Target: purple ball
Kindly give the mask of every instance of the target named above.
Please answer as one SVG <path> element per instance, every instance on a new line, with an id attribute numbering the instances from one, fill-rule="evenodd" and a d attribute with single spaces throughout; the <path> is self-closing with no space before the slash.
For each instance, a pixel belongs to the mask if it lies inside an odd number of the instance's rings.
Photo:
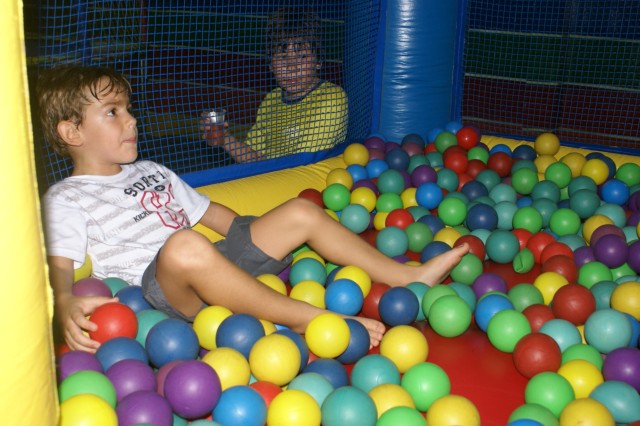
<path id="1" fill-rule="evenodd" d="M 635 191 L 637 192 L 632 193 L 627 203 L 630 210 L 635 211 L 636 211 L 640 210 L 640 191 Z"/>
<path id="2" fill-rule="evenodd" d="M 640 221 L 640 210 L 633 210 L 635 211 L 631 211 L 631 213 L 628 217 L 626 223 L 627 227 L 628 226 L 636 227 Z"/>
<path id="3" fill-rule="evenodd" d="M 417 188 L 422 184 L 426 182 L 430 182 L 437 183 L 437 173 L 430 165 L 423 164 L 414 168 L 411 174 L 411 181 L 413 186 Z"/>
<path id="4" fill-rule="evenodd" d="M 369 149 L 375 149 L 384 150 L 385 148 L 385 140 L 380 137 L 376 136 L 370 136 L 364 141 L 363 145 Z"/>
<path id="5" fill-rule="evenodd" d="M 131 426 L 143 424 L 151 424 L 155 426 L 172 426 L 173 422 L 173 414 L 170 406 L 167 400 L 154 391 L 142 390 L 133 393 L 127 396 L 119 402 L 116 408 L 116 412 L 119 426 Z"/>
<path id="6" fill-rule="evenodd" d="M 360 187 L 365 187 L 371 189 L 376 195 L 380 194 L 377 186 L 374 182 L 369 179 L 363 179 L 354 183 L 351 189 L 352 191 L 357 188 Z"/>
<path id="7" fill-rule="evenodd" d="M 118 401 L 135 392 L 144 390 L 151 391 L 156 391 L 157 387 L 156 377 L 152 368 L 147 364 L 139 360 L 131 359 L 126 359 L 113 364 L 105 373 L 114 386 Z"/>
<path id="8" fill-rule="evenodd" d="M 477 299 L 488 292 L 495 291 L 501 292 L 506 294 L 508 291 L 507 283 L 502 277 L 495 273 L 483 273 L 474 280 L 472 284 L 472 288 L 475 294 Z"/>
<path id="9" fill-rule="evenodd" d="M 399 149 L 401 148 L 400 144 L 396 142 L 395 142 L 390 141 L 386 142 L 384 149 L 385 150 L 385 154 L 395 149 Z"/>
<path id="10" fill-rule="evenodd" d="M 590 240 L 590 245 L 593 246 L 596 244 L 599 239 L 606 235 L 610 235 L 611 234 L 616 235 L 623 239 L 626 239 L 625 235 L 623 230 L 617 226 L 612 224 L 604 224 L 595 229 L 592 234 Z"/>
<path id="11" fill-rule="evenodd" d="M 629 347 L 622 347 L 613 350 L 605 357 L 602 369 L 603 375 L 605 380 L 613 380 L 625 382 L 633 387 L 640 393 L 640 349 Z"/>
<path id="12" fill-rule="evenodd" d="M 112 291 L 108 285 L 103 281 L 97 278 L 87 277 L 88 278 L 83 278 L 75 282 L 72 287 L 72 294 L 76 296 L 92 296 L 109 297 L 113 297 Z"/>
<path id="13" fill-rule="evenodd" d="M 577 248 L 574 252 L 574 260 L 578 268 L 582 266 L 587 263 L 595 261 L 595 256 L 593 250 L 591 246 L 584 246 Z"/>
<path id="14" fill-rule="evenodd" d="M 387 150 L 385 156 L 385 160 L 391 169 L 400 170 L 406 170 L 408 166 L 410 161 L 410 157 L 408 153 L 399 147 L 395 149 Z"/>
<path id="15" fill-rule="evenodd" d="M 594 255 L 596 260 L 611 268 L 617 268 L 627 261 L 629 250 L 625 239 L 613 234 L 608 234 L 599 238 L 597 242 L 592 246 Z"/>
<path id="16" fill-rule="evenodd" d="M 70 375 L 78 371 L 89 370 L 103 373 L 103 369 L 101 364 L 94 354 L 83 351 L 76 350 L 67 352 L 58 357 L 57 361 L 58 379 L 60 382 Z"/>
<path id="17" fill-rule="evenodd" d="M 196 419 L 209 414 L 218 402 L 221 392 L 221 384 L 218 375 L 210 365 L 200 360 L 187 360 L 176 365 L 167 375 L 164 386 L 164 394 L 172 409 L 177 415 L 186 419 Z"/>
<path id="18" fill-rule="evenodd" d="M 418 155 L 422 154 L 424 150 L 424 142 L 421 146 L 419 143 L 411 141 L 407 141 L 409 142 L 403 142 L 402 145 L 402 149 L 406 151 L 409 155 L 409 156 Z"/>
<path id="19" fill-rule="evenodd" d="M 627 263 L 636 273 L 640 274 L 640 240 L 633 241 L 628 247 L 628 254 Z"/>
<path id="20" fill-rule="evenodd" d="M 369 156 L 369 160 L 375 159 L 384 160 L 385 153 L 384 148 L 380 149 L 376 149 L 370 148 L 369 150 L 368 148 Z"/>

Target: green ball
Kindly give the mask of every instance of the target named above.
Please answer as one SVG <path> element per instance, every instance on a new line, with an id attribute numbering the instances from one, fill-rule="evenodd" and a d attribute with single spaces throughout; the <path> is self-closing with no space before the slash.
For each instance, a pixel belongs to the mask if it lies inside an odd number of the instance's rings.
<path id="1" fill-rule="evenodd" d="M 518 194 L 524 195 L 528 195 L 532 192 L 535 185 L 539 180 L 537 172 L 528 168 L 520 168 L 512 174 L 512 178 L 511 182 L 512 186 Z"/>
<path id="2" fill-rule="evenodd" d="M 532 199 L 535 200 L 543 198 L 550 200 L 556 203 L 560 200 L 561 196 L 561 192 L 559 187 L 553 182 L 548 180 L 544 180 L 537 183 L 534 187 L 531 194 Z"/>
<path id="3" fill-rule="evenodd" d="M 439 298 L 448 295 L 456 295 L 455 290 L 451 288 L 447 285 L 437 284 L 426 291 L 423 296 L 421 305 L 425 318 L 428 318 L 432 304 Z"/>
<path id="4" fill-rule="evenodd" d="M 564 188 L 568 186 L 572 179 L 572 173 L 570 168 L 564 163 L 559 161 L 551 164 L 547 168 L 544 173 L 545 179 L 554 182 L 560 189 Z"/>
<path id="5" fill-rule="evenodd" d="M 564 364 L 569 361 L 577 359 L 586 360 L 601 370 L 604 362 L 602 354 L 594 347 L 590 345 L 582 343 L 576 343 L 566 348 L 562 353 L 562 359 L 561 364 Z"/>
<path id="6" fill-rule="evenodd" d="M 512 262 L 512 265 L 515 272 L 520 273 L 526 273 L 530 271 L 535 264 L 535 259 L 533 254 L 531 250 L 525 247 L 517 253 Z"/>
<path id="7" fill-rule="evenodd" d="M 508 420 L 509 424 L 518 420 L 531 420 L 539 422 L 544 426 L 559 426 L 558 418 L 548 409 L 538 404 L 523 404 L 514 410 L 511 414 Z"/>
<path id="8" fill-rule="evenodd" d="M 544 304 L 544 299 L 539 289 L 533 285 L 528 283 L 521 283 L 512 287 L 508 292 L 508 296 L 514 307 L 517 311 L 521 312 L 528 307 L 535 304 Z"/>
<path id="9" fill-rule="evenodd" d="M 415 253 L 421 253 L 425 246 L 429 243 L 433 241 L 433 232 L 429 226 L 421 222 L 415 222 L 408 225 L 405 229 L 408 239 L 408 249 Z"/>
<path id="10" fill-rule="evenodd" d="M 549 227 L 556 235 L 561 236 L 571 234 L 576 234 L 579 230 L 581 225 L 581 221 L 579 216 L 576 212 L 569 208 L 560 208 L 551 215 Z"/>
<path id="11" fill-rule="evenodd" d="M 483 170 L 477 175 L 475 180 L 481 183 L 486 187 L 489 192 L 497 185 L 501 182 L 500 176 L 494 170 L 488 169 Z"/>
<path id="12" fill-rule="evenodd" d="M 149 332 L 157 323 L 165 319 L 169 318 L 167 314 L 161 311 L 154 309 L 146 309 L 136 313 L 138 323 L 138 327 L 136 337 L 136 339 L 144 348 L 146 344 L 146 339 Z"/>
<path id="13" fill-rule="evenodd" d="M 598 207 L 600 206 L 601 200 L 597 193 L 586 189 L 582 189 L 575 192 L 569 200 L 569 206 L 573 211 L 577 213 L 581 220 L 593 216 Z"/>
<path id="14" fill-rule="evenodd" d="M 345 186 L 339 183 L 334 183 L 327 186 L 322 193 L 322 197 L 324 205 L 329 209 L 335 211 L 340 211 L 346 207 L 350 202 L 350 193 L 349 189 Z"/>
<path id="15" fill-rule="evenodd" d="M 125 287 L 128 287 L 129 285 L 125 280 L 115 277 L 108 277 L 103 279 L 103 282 L 110 288 L 113 295 L 114 295 L 121 289 Z"/>
<path id="16" fill-rule="evenodd" d="M 542 219 L 542 227 L 548 227 L 551 216 L 558 208 L 558 204 L 551 200 L 544 198 L 540 198 L 532 201 L 531 207 L 535 208 L 540 214 Z"/>
<path id="17" fill-rule="evenodd" d="M 407 167 L 407 172 L 410 173 L 417 167 L 421 165 L 429 165 L 429 162 L 425 155 L 421 154 L 415 154 L 410 157 L 409 161 L 409 165 Z"/>
<path id="18" fill-rule="evenodd" d="M 60 384 L 58 388 L 59 402 L 61 403 L 74 396 L 82 394 L 92 394 L 97 396 L 107 402 L 110 406 L 115 408 L 117 400 L 115 387 L 105 374 L 92 370 L 80 370 L 66 377 Z"/>
<path id="19" fill-rule="evenodd" d="M 527 230 L 534 234 L 538 232 L 542 229 L 543 224 L 543 220 L 542 216 L 538 210 L 532 206 L 525 206 L 518 209 L 515 213 L 512 220 L 512 225 L 514 229 L 522 228 Z"/>
<path id="20" fill-rule="evenodd" d="M 443 153 L 448 148 L 452 146 L 459 145 L 455 134 L 451 132 L 445 130 L 440 132 L 435 138 L 434 142 L 436 149 L 439 153 Z"/>
<path id="21" fill-rule="evenodd" d="M 513 229 L 513 218 L 515 214 L 518 210 L 518 206 L 514 202 L 508 201 L 502 201 L 495 204 L 494 208 L 498 216 L 498 221 L 497 228 L 504 230 L 509 230 Z"/>
<path id="22" fill-rule="evenodd" d="M 483 272 L 483 262 L 475 255 L 471 253 L 466 253 L 462 258 L 458 264 L 454 267 L 450 273 L 452 280 L 468 285 L 471 285 L 476 278 Z"/>
<path id="23" fill-rule="evenodd" d="M 425 420 L 421 413 L 414 408 L 403 406 L 396 406 L 389 409 L 382 414 L 376 422 L 376 426 L 394 426 L 398 425 L 409 426 L 425 426 Z"/>
<path id="24" fill-rule="evenodd" d="M 605 281 L 613 281 L 613 276 L 611 270 L 604 264 L 598 261 L 592 261 L 584 264 L 579 268 L 577 282 L 589 289 L 596 284 Z"/>
<path id="25" fill-rule="evenodd" d="M 404 255 L 408 249 L 409 242 L 407 235 L 403 229 L 393 226 L 387 226 L 378 233 L 376 237 L 376 246 L 378 250 L 389 257 Z"/>
<path id="26" fill-rule="evenodd" d="M 502 264 L 511 263 L 520 249 L 519 242 L 516 236 L 509 231 L 497 229 L 499 230 L 494 230 L 488 238 L 485 247 L 486 253 L 489 258 L 497 263 Z"/>
<path id="27" fill-rule="evenodd" d="M 479 160 L 486 164 L 487 164 L 489 157 L 489 152 L 484 148 L 479 146 L 475 146 L 468 150 L 467 155 L 468 160 L 475 160 L 473 159 Z"/>
<path id="28" fill-rule="evenodd" d="M 494 347 L 503 352 L 512 353 L 516 345 L 521 338 L 531 333 L 531 326 L 526 316 L 520 312 L 510 309 L 506 309 L 496 313 L 489 321 L 487 328 L 487 336 Z"/>
<path id="29" fill-rule="evenodd" d="M 619 279 L 624 277 L 635 276 L 636 272 L 630 267 L 628 263 L 625 262 L 620 266 L 616 268 L 611 268 L 612 278 L 615 281 Z"/>
<path id="30" fill-rule="evenodd" d="M 438 207 L 438 216 L 446 225 L 455 226 L 462 224 L 466 218 L 467 212 L 467 206 L 463 200 L 453 197 L 447 197 L 443 199 Z"/>
<path id="31" fill-rule="evenodd" d="M 426 154 L 426 157 L 428 161 L 430 166 L 433 168 L 442 167 L 443 165 L 443 158 L 441 153 L 436 151 L 433 151 Z"/>
<path id="32" fill-rule="evenodd" d="M 602 215 L 610 218 L 615 226 L 622 228 L 626 225 L 627 218 L 625 210 L 622 206 L 610 203 L 604 203 L 597 208 L 594 214 L 597 215 Z"/>
<path id="33" fill-rule="evenodd" d="M 377 186 L 381 194 L 390 192 L 400 194 L 404 191 L 405 187 L 405 181 L 403 176 L 398 170 L 392 169 L 387 169 L 381 173 L 378 177 L 377 182 Z"/>
<path id="34" fill-rule="evenodd" d="M 499 183 L 492 188 L 489 192 L 489 197 L 497 203 L 504 201 L 508 201 L 516 204 L 517 198 L 517 194 L 515 189 L 511 186 L 507 184 L 503 183 Z"/>
<path id="35" fill-rule="evenodd" d="M 571 385 L 567 379 L 555 372 L 542 372 L 532 377 L 526 386 L 525 391 L 525 402 L 529 404 L 538 404 L 548 409 L 558 419 L 562 411 L 569 403 L 575 399 L 575 394 Z"/>
<path id="36" fill-rule="evenodd" d="M 584 189 L 590 190 L 597 193 L 597 186 L 595 182 L 590 177 L 584 176 L 577 176 L 572 180 L 568 186 L 569 194 L 570 197 L 574 195 L 575 192 L 579 190 Z"/>
<path id="37" fill-rule="evenodd" d="M 400 195 L 392 192 L 388 192 L 379 195 L 376 204 L 376 210 L 379 212 L 390 212 L 397 209 L 403 208 L 403 202 Z"/>
<path id="38" fill-rule="evenodd" d="M 439 366 L 433 363 L 427 362 L 422 362 L 413 366 L 404 373 L 400 383 L 401 387 L 407 391 L 412 398 L 418 410 L 425 412 L 429 409 L 433 402 L 440 398 L 449 394 L 451 389 L 451 385 L 450 380 L 446 372 Z M 395 423 L 399 425 L 404 423 Z"/>
<path id="39" fill-rule="evenodd" d="M 437 299 L 431 306 L 429 318 L 429 324 L 434 331 L 441 336 L 446 337 L 455 337 L 459 336 L 468 330 L 472 317 L 472 313 L 467 304 L 463 299 L 456 294 L 443 296 Z"/>
<path id="40" fill-rule="evenodd" d="M 437 185 L 442 188 L 447 190 L 448 192 L 452 192 L 456 191 L 459 185 L 459 178 L 456 172 L 450 169 L 446 168 L 442 168 L 437 171 Z"/>
<path id="41" fill-rule="evenodd" d="M 466 284 L 459 282 L 454 282 L 448 283 L 448 286 L 454 289 L 457 295 L 463 299 L 467 304 L 471 311 L 474 311 L 476 306 L 476 297 L 471 285 Z"/>
<path id="42" fill-rule="evenodd" d="M 625 183 L 630 187 L 640 184 L 640 165 L 633 163 L 623 163 L 618 169 L 615 174 L 615 178 Z"/>

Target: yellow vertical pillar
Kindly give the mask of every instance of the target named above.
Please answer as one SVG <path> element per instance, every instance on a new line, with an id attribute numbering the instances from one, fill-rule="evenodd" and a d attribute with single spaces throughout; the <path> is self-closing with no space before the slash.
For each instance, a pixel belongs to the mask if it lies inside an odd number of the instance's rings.
<path id="1" fill-rule="evenodd" d="M 0 418 L 3 425 L 56 425 L 58 414 L 52 339 L 51 332 L 52 300 L 46 276 L 45 262 L 37 186 L 35 177 L 31 126 L 27 86 L 22 7 L 21 0 L 4 0 L 0 17 L 0 28 L 4 29 L 0 42 L 0 92 L 4 98 L 0 105 L 0 128 L 2 132 L 2 153 L 0 157 L 0 192 L 3 202 L 0 212 L 0 316 L 2 320 L 0 328 L 2 346 L 0 350 Z"/>

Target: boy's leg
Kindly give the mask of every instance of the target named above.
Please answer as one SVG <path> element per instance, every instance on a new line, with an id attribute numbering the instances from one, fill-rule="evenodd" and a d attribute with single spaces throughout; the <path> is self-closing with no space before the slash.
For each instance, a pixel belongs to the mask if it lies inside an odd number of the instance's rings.
<path id="1" fill-rule="evenodd" d="M 311 319 L 327 311 L 278 293 L 232 263 L 205 237 L 195 231 L 185 230 L 178 232 L 169 238 L 158 257 L 156 276 L 166 298 L 172 306 L 187 316 L 193 316 L 200 310 L 203 304 L 224 306 L 236 313 L 245 313 L 289 327 L 302 334 Z M 384 331 L 384 325 L 377 321 L 369 319 L 357 318 L 369 331 L 372 344 L 377 346 Z"/>
<path id="2" fill-rule="evenodd" d="M 324 258 L 339 265 L 356 265 L 367 271 L 373 280 L 395 286 L 400 286 L 416 281 L 434 285 L 444 280 L 451 270 L 469 250 L 468 245 L 457 247 L 418 266 L 408 266 L 386 256 L 359 236 L 337 222 L 323 210 L 308 200 L 296 198 L 277 207 L 256 220 L 251 226 L 251 233 L 254 244 L 276 259 L 280 259 L 302 244 L 307 243 Z"/>

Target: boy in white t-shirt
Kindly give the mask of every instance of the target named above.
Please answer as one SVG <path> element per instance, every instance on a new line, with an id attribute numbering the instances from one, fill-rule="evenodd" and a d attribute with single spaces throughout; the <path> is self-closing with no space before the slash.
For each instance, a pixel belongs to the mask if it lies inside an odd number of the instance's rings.
<path id="1" fill-rule="evenodd" d="M 75 268 L 82 265 L 88 253 L 93 265 L 93 275 L 99 278 L 118 277 L 143 288 L 143 294 L 150 304 L 172 316 L 189 321 L 206 305 L 222 305 L 237 313 L 247 313 L 303 333 L 311 319 L 327 311 L 283 295 L 253 278 L 262 273 L 278 273 L 287 266 L 292 250 L 306 243 L 327 259 L 337 264 L 356 265 L 368 272 L 373 280 L 397 286 L 417 281 L 432 285 L 440 282 L 468 250 L 466 245 L 449 251 L 419 266 L 401 264 L 383 254 L 333 219 L 312 202 L 301 198 L 290 200 L 259 218 L 244 217 L 198 193 L 167 168 L 150 161 L 137 161 L 137 121 L 129 112 L 130 85 L 123 76 L 109 69 L 71 65 L 51 69 L 39 80 L 38 95 L 41 120 L 46 138 L 58 154 L 68 156 L 74 161 L 71 176 L 53 185 L 45 195 L 45 228 L 50 279 L 54 291 L 56 316 L 67 344 L 73 350 L 95 351 L 100 345 L 82 332 L 95 330 L 97 325 L 86 318 L 98 307 L 115 299 L 103 297 L 77 297 L 72 294 Z M 376 320 L 357 317 L 369 332 L 371 344 L 377 346 L 386 328 Z M 204 236 L 191 228 L 197 222 L 227 237 L 214 245 Z"/>

